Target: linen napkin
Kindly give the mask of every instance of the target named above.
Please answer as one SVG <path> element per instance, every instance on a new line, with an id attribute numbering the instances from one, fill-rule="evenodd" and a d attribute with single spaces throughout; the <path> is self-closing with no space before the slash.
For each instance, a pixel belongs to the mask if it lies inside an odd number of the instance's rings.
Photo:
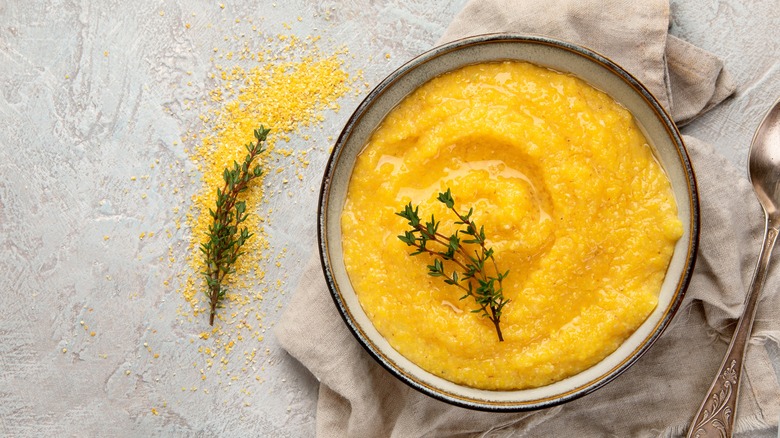
<path id="1" fill-rule="evenodd" d="M 404 385 L 373 361 L 345 327 L 331 300 L 317 257 L 313 257 L 275 331 L 280 344 L 320 380 L 316 427 L 320 437 L 501 436 L 535 436 L 677 436 L 683 434 L 697 410 L 721 360 L 752 276 L 763 229 L 763 215 L 746 179 L 709 146 L 693 138 L 684 137 L 698 178 L 702 217 L 700 249 L 692 282 L 680 311 L 662 337 L 635 365 L 601 390 L 560 406 L 526 413 L 486 413 L 455 407 L 428 397 Z M 681 125 L 711 108 L 733 92 L 735 87 L 716 57 L 668 34 L 669 6 L 666 0 L 634 1 L 537 0 L 507 3 L 502 0 L 471 0 L 454 20 L 440 42 L 481 33 L 508 32 L 540 34 L 581 44 L 614 60 L 646 85 Z M 780 307 L 779 281 L 776 269 L 769 272 L 750 347 L 740 397 L 736 429 L 743 432 L 776 426 L 780 412 L 780 387 L 763 343 L 780 341 L 780 322 L 772 316 Z"/>

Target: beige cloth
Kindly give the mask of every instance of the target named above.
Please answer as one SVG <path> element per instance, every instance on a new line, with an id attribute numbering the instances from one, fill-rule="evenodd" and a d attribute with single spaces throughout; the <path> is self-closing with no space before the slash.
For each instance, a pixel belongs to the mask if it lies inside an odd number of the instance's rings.
<path id="1" fill-rule="evenodd" d="M 700 251 L 691 285 L 679 314 L 658 342 L 629 370 L 597 392 L 558 407 L 526 413 L 486 413 L 450 406 L 408 388 L 375 363 L 347 330 L 329 296 L 318 259 L 313 258 L 275 332 L 281 344 L 321 381 L 317 411 L 317 434 L 322 437 L 503 436 L 563 437 L 600 436 L 680 436 L 688 426 L 720 362 L 751 278 L 760 243 L 764 216 L 747 181 L 707 145 L 693 138 L 685 137 L 700 188 L 702 222 Z M 709 109 L 733 92 L 734 87 L 718 58 L 667 34 L 670 8 L 665 0 L 643 1 L 530 0 L 510 3 L 502 0 L 472 0 L 454 20 L 441 41 L 446 41 L 469 35 L 505 31 L 542 34 L 579 43 L 608 56 L 642 81 L 669 110 L 680 124 Z M 748 356 L 737 421 L 737 430 L 748 431 L 776 426 L 780 413 L 780 388 L 763 343 L 780 341 L 780 322 L 775 315 L 780 308 L 779 282 L 776 268 L 770 272 Z"/>

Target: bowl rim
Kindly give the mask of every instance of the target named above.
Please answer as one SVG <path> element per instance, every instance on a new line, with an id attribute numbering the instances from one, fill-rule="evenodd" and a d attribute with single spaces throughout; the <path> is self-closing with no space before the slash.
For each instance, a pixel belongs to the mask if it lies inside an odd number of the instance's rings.
<path id="1" fill-rule="evenodd" d="M 328 159 L 322 180 L 318 201 L 317 226 L 318 250 L 322 269 L 329 292 L 340 315 L 352 334 L 373 359 L 394 376 L 409 386 L 435 399 L 457 406 L 475 410 L 494 412 L 512 412 L 527 411 L 551 407 L 576 399 L 593 392 L 611 382 L 637 361 L 655 342 L 667 328 L 680 307 L 692 277 L 699 243 L 700 225 L 700 210 L 696 177 L 682 137 L 672 118 L 655 97 L 642 83 L 612 60 L 591 49 L 566 41 L 543 36 L 512 33 L 491 33 L 465 37 L 435 47 L 409 60 L 392 72 L 367 94 L 351 115 L 341 132 Z M 471 398 L 443 392 L 417 379 L 409 373 L 397 367 L 370 341 L 355 320 L 341 293 L 332 271 L 327 239 L 327 212 L 333 176 L 347 141 L 355 128 L 375 100 L 403 76 L 423 64 L 443 55 L 471 46 L 507 42 L 547 45 L 568 51 L 585 58 L 609 70 L 619 77 L 641 97 L 660 120 L 676 149 L 685 178 L 690 212 L 690 235 L 683 269 L 671 300 L 648 338 L 616 365 L 598 377 L 564 393 L 528 401 L 493 401 Z"/>

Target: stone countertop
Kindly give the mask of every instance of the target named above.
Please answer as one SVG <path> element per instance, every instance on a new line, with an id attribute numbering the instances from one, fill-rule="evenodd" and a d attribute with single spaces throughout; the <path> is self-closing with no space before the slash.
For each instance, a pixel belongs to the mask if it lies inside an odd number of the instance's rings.
<path id="1" fill-rule="evenodd" d="M 315 200 L 331 142 L 366 92 L 400 64 L 431 47 L 463 4 L 463 0 L 318 1 L 205 1 L 162 0 L 133 2 L 106 1 L 0 2 L 0 215 L 0 345 L 0 436 L 312 436 L 317 392 L 317 380 L 278 347 L 271 330 L 299 280 L 306 260 L 315 252 Z M 270 172 L 264 206 L 269 244 L 264 279 L 252 291 L 253 328 L 233 346 L 201 335 L 209 329 L 206 315 L 194 315 L 182 293 L 190 235 L 184 219 L 199 185 L 197 167 L 188 154 L 196 141 L 187 136 L 202 123 L 203 103 L 214 85 L 215 65 L 234 62 L 226 56 L 233 48 L 257 44 L 280 35 L 320 36 L 317 46 L 323 54 L 340 53 L 355 90 L 339 100 L 340 111 L 324 110 L 321 122 L 292 134 L 285 146 L 293 156 L 277 156 L 278 172 Z M 710 143 L 732 163 L 744 170 L 750 140 L 761 116 L 780 95 L 780 45 L 775 36 L 780 18 L 776 0 L 738 1 L 672 1 L 671 33 L 720 56 L 739 85 L 737 95 L 682 130 Z M 305 150 L 306 166 L 291 164 Z M 779 357 L 777 348 L 769 343 L 770 354 Z"/>

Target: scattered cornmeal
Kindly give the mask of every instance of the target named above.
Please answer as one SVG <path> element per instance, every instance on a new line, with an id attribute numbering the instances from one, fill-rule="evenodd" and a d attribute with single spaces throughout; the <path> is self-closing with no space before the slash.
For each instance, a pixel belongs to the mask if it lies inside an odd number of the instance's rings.
<path id="1" fill-rule="evenodd" d="M 190 234 L 186 261 L 190 269 L 179 283 L 179 291 L 188 303 L 188 309 L 179 309 L 180 315 L 198 326 L 199 351 L 203 355 L 204 363 L 193 363 L 194 369 L 203 369 L 202 378 L 213 369 L 217 379 L 242 369 L 253 374 L 257 358 L 248 354 L 262 339 L 264 310 L 261 302 L 269 290 L 265 283 L 265 269 L 276 249 L 272 248 L 264 228 L 269 220 L 268 199 L 276 194 L 277 188 L 268 189 L 264 176 L 255 180 L 239 199 L 247 201 L 248 220 L 243 223 L 253 235 L 242 248 L 243 254 L 234 265 L 236 272 L 227 278 L 225 308 L 219 311 L 212 330 L 200 333 L 200 329 L 208 324 L 208 304 L 204 294 L 206 286 L 201 273 L 205 270 L 202 255 L 198 248 L 203 241 L 211 221 L 209 209 L 214 208 L 217 188 L 223 186 L 222 171 L 234 161 L 242 162 L 247 150 L 243 146 L 253 140 L 253 130 L 262 125 L 272 130 L 267 141 L 267 152 L 257 160 L 268 176 L 277 167 L 299 166 L 294 157 L 277 152 L 277 143 L 292 141 L 301 144 L 300 129 L 320 126 L 327 111 L 339 109 L 338 100 L 351 90 L 351 81 L 343 63 L 348 53 L 345 48 L 326 55 L 317 46 L 318 37 L 301 38 L 291 36 L 283 40 L 273 37 L 236 47 L 214 49 L 215 57 L 222 60 L 235 59 L 236 65 L 217 65 L 209 76 L 216 84 L 203 104 L 207 110 L 199 116 L 202 128 L 183 137 L 182 146 L 197 170 L 200 187 L 192 197 L 186 216 Z M 258 53 L 249 47 L 262 47 Z M 279 286 L 270 290 L 278 292 Z"/>
<path id="2" fill-rule="evenodd" d="M 344 261 L 361 304 L 374 325 L 398 352 L 428 371 L 456 383 L 484 389 L 507 390 L 544 386 L 583 371 L 613 352 L 653 311 L 665 272 L 682 229 L 670 184 L 630 113 L 606 95 L 577 78 L 525 63 L 505 62 L 469 66 L 430 80 L 389 113 L 357 159 L 342 217 Z M 442 221 L 440 232 L 449 236 L 456 228 L 435 196 L 449 187 L 463 212 L 474 207 L 474 220 L 483 226 L 500 268 L 510 270 L 502 293 L 512 301 L 503 310 L 501 324 L 505 342 L 498 342 L 492 322 L 471 311 L 477 306 L 471 299 L 459 300 L 463 291 L 427 275 L 428 256 L 409 257 L 410 248 L 396 237 L 406 229 L 405 220 L 393 214 L 409 202 Z"/>
<path id="3" fill-rule="evenodd" d="M 320 53 L 311 40 L 304 41 L 291 36 L 289 45 L 283 48 L 259 53 L 254 57 L 262 61 L 252 68 L 239 67 L 221 68 L 222 84 L 211 92 L 212 103 L 219 104 L 207 118 L 212 125 L 201 137 L 190 158 L 202 171 L 202 187 L 194 198 L 188 221 L 192 229 L 188 262 L 194 274 L 182 292 L 198 314 L 206 308 L 201 308 L 203 285 L 198 273 L 205 271 L 198 246 L 203 242 L 211 220 L 208 211 L 214 206 L 217 188 L 224 184 L 222 177 L 223 170 L 235 161 L 241 162 L 246 152 L 244 145 L 253 140 L 253 131 L 261 124 L 270 129 L 265 160 L 275 151 L 275 145 L 281 140 L 287 140 L 301 128 L 317 124 L 321 113 L 327 109 L 338 109 L 337 100 L 350 90 L 348 74 L 343 69 L 342 52 L 327 56 Z M 243 288 L 255 283 L 263 275 L 255 271 L 268 244 L 263 225 L 264 218 L 258 213 L 264 194 L 263 177 L 253 182 L 240 199 L 246 200 L 250 214 L 245 224 L 254 235 L 242 249 L 244 254 L 235 265 L 236 272 L 227 289 Z M 286 53 L 290 59 L 280 59 L 277 52 Z M 232 301 L 239 299 L 229 292 L 228 299 Z M 273 61 L 261 62 L 272 57 Z"/>

